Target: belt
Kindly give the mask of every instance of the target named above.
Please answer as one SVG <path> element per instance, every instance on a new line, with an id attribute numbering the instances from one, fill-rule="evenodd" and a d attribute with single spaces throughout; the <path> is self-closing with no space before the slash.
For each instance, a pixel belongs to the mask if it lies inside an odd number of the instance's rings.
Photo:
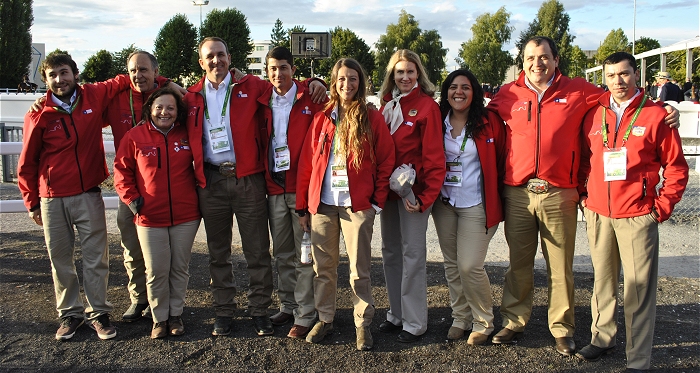
<path id="1" fill-rule="evenodd" d="M 548 192 L 550 185 L 548 181 L 538 178 L 534 178 L 527 181 L 526 186 L 527 190 L 532 193 L 538 194 L 542 194 Z"/>
<path id="2" fill-rule="evenodd" d="M 236 168 L 236 163 L 230 162 L 223 162 L 219 165 L 215 165 L 204 161 L 204 169 L 215 171 L 225 177 L 237 177 Z"/>

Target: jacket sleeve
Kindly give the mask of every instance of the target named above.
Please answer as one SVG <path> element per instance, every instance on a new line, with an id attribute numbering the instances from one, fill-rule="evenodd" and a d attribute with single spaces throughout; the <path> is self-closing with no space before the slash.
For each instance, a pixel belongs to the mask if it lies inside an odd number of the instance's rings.
<path id="1" fill-rule="evenodd" d="M 128 205 L 141 196 L 137 188 L 136 175 L 137 170 L 136 157 L 136 147 L 131 135 L 133 131 L 129 131 L 121 142 L 114 161 L 114 187 L 122 202 Z"/>
<path id="2" fill-rule="evenodd" d="M 25 207 L 30 211 L 35 209 L 40 205 L 39 190 L 39 167 L 40 153 L 43 146 L 43 128 L 38 128 L 40 113 L 27 113 L 24 119 L 23 134 L 23 146 L 19 157 L 18 166 L 18 185 L 23 198 Z"/>
<path id="3" fill-rule="evenodd" d="M 587 195 L 587 183 L 591 168 L 591 158 L 592 154 L 591 147 L 587 134 L 589 129 L 587 125 L 588 121 L 594 120 L 597 108 L 593 108 L 584 117 L 582 125 L 581 123 L 580 142 L 580 161 L 578 173 L 578 183 L 577 190 L 580 196 Z"/>
<path id="4" fill-rule="evenodd" d="M 656 210 L 659 215 L 658 222 L 663 222 L 669 218 L 674 208 L 675 204 L 679 202 L 685 190 L 689 176 L 689 169 L 683 153 L 680 137 L 677 129 L 672 129 L 663 123 L 659 123 L 658 130 L 657 151 L 663 170 L 663 181 L 654 204 Z"/>
<path id="5" fill-rule="evenodd" d="M 314 141 L 314 134 L 321 129 L 316 127 L 323 127 L 324 112 L 320 112 L 315 115 L 310 128 L 307 132 L 306 137 L 299 156 L 299 163 L 297 171 L 296 192 L 296 210 L 300 211 L 308 209 L 308 192 L 313 165 Z"/>
<path id="6" fill-rule="evenodd" d="M 374 190 L 372 198 L 372 202 L 383 209 L 389 192 L 389 181 L 395 162 L 395 149 L 392 137 L 385 122 L 384 117 L 377 111 L 370 110 L 372 125 L 374 133 L 374 148 L 377 171 Z"/>
<path id="7" fill-rule="evenodd" d="M 120 92 L 131 88 L 131 80 L 128 74 L 119 74 L 114 78 L 101 82 L 90 84 L 93 88 L 91 94 L 95 95 L 95 98 L 98 99 L 101 105 L 101 110 L 104 111 L 113 98 L 117 96 Z"/>
<path id="8" fill-rule="evenodd" d="M 423 182 L 426 187 L 422 192 L 417 195 L 421 202 L 421 212 L 423 212 L 433 204 L 437 197 L 442 186 L 445 175 L 445 159 L 442 140 L 443 136 L 439 109 L 436 103 L 432 102 L 430 113 L 426 118 L 426 123 L 421 127 L 422 153 Z"/>
<path id="9" fill-rule="evenodd" d="M 158 86 L 158 88 L 162 88 L 168 85 L 171 81 L 171 79 L 158 75 L 155 79 L 155 81 Z"/>

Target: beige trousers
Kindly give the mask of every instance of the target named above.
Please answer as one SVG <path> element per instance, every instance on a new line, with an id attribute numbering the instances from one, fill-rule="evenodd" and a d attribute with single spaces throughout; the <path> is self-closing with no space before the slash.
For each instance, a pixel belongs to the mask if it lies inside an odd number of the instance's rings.
<path id="1" fill-rule="evenodd" d="M 130 295 L 131 303 L 147 303 L 145 265 L 143 255 L 136 230 L 136 226 L 133 221 L 134 215 L 126 204 L 119 199 L 117 213 L 117 224 L 121 238 L 121 245 L 123 249 L 124 266 L 128 277 L 128 281 L 127 288 Z"/>

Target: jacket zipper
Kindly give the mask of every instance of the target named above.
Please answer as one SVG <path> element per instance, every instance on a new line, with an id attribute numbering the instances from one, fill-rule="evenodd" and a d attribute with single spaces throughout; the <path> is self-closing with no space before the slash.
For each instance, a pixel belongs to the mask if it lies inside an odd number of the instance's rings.
<path id="1" fill-rule="evenodd" d="M 84 193 L 86 191 L 85 190 L 82 172 L 80 165 L 80 161 L 78 151 L 79 139 L 78 132 L 73 119 L 72 114 L 71 112 L 69 115 L 71 119 L 71 124 L 74 130 L 76 139 L 75 138 L 74 154 L 75 152 L 76 164 L 77 166 L 80 179 L 81 189 Z M 65 132 L 68 132 L 67 128 Z"/>
<path id="2" fill-rule="evenodd" d="M 168 142 L 167 135 L 163 134 L 165 143 L 166 169 L 168 192 L 169 210 L 170 214 L 171 226 L 174 225 L 173 207 L 172 202 L 171 178 L 170 171 L 169 145 Z M 160 151 L 159 153 L 159 168 L 160 166 Z"/>
<path id="3" fill-rule="evenodd" d="M 66 137 L 66 139 L 70 139 L 70 134 L 66 124 L 64 118 L 61 118 L 60 120 L 62 124 Z"/>
<path id="4" fill-rule="evenodd" d="M 537 120 L 536 127 L 537 125 L 536 132 L 537 133 L 536 140 L 536 149 L 535 170 L 535 176 L 538 177 L 539 163 L 540 150 L 541 142 L 541 104 L 538 99 L 537 108 Z"/>
<path id="5" fill-rule="evenodd" d="M 574 169 L 575 159 L 576 154 L 575 151 L 572 151 L 571 165 L 570 168 L 570 184 L 573 184 L 573 173 Z"/>
<path id="6" fill-rule="evenodd" d="M 647 191 L 646 193 L 647 183 L 647 178 L 645 177 L 644 176 L 643 181 L 642 195 L 640 199 L 641 200 L 642 200 L 646 197 Z"/>

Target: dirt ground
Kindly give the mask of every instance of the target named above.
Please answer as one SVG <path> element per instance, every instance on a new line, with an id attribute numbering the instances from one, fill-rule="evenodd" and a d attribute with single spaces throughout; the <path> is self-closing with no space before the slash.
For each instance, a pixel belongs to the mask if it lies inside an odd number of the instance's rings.
<path id="1" fill-rule="evenodd" d="M 114 305 L 113 320 L 119 329 L 115 340 L 101 341 L 89 327 L 82 326 L 71 340 L 60 343 L 54 339 L 57 324 L 50 265 L 41 231 L 0 233 L 2 248 L 0 252 L 0 371 L 76 372 L 81 371 L 143 372 L 182 371 L 287 372 L 617 372 L 625 369 L 625 332 L 622 316 L 619 325 L 618 346 L 614 353 L 592 364 L 559 355 L 553 348 L 553 339 L 547 330 L 546 313 L 546 276 L 541 270 L 535 273 L 535 301 L 532 318 L 525 332 L 515 346 L 492 345 L 470 346 L 463 340 L 449 343 L 445 337 L 451 323 L 449 300 L 442 263 L 428 263 L 429 307 L 429 331 L 415 344 L 398 344 L 395 334 L 383 334 L 376 328 L 384 320 L 388 306 L 380 257 L 372 262 L 373 293 L 377 310 L 372 329 L 376 347 L 370 352 L 356 352 L 348 282 L 347 258 L 342 258 L 339 271 L 338 310 L 334 324 L 335 331 L 318 346 L 285 337 L 291 325 L 277 327 L 274 336 L 257 337 L 245 310 L 247 283 L 246 265 L 239 248 L 234 248 L 239 303 L 233 335 L 222 337 L 210 336 L 214 317 L 208 285 L 208 255 L 204 244 L 195 242 L 190 270 L 191 274 L 184 317 L 186 332 L 184 336 L 153 340 L 148 337 L 151 325 L 148 318 L 129 324 L 120 322 L 121 315 L 129 305 L 124 267 L 117 235 L 109 234 L 110 262 L 109 299 Z M 652 366 L 655 372 L 700 372 L 700 280 L 664 277 L 659 280 L 657 316 Z M 576 273 L 576 343 L 580 349 L 590 340 L 590 299 L 592 284 L 592 273 Z M 501 318 L 497 311 L 501 296 L 505 267 L 486 267 L 492 283 L 497 331 L 500 327 Z M 78 247 L 76 263 L 80 274 L 80 251 Z M 274 313 L 278 302 L 275 297 L 270 313 Z"/>

